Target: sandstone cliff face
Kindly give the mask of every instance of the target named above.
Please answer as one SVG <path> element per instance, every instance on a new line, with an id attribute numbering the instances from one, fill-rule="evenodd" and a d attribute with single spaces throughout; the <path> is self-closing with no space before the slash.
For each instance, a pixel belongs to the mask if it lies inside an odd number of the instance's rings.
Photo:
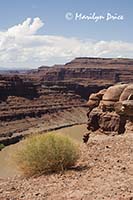
<path id="1" fill-rule="evenodd" d="M 88 102 L 89 108 L 90 109 L 88 113 L 88 130 L 90 130 L 94 131 L 99 130 L 105 133 L 110 134 L 120 134 L 126 132 L 133 132 L 133 84 L 117 84 L 119 85 L 112 86 L 107 89 L 96 94 L 91 95 Z M 102 93 L 103 96 L 98 99 L 100 93 Z M 92 102 L 92 97 L 94 96 L 93 101 L 93 105 Z"/>
<path id="2" fill-rule="evenodd" d="M 36 96 L 37 96 L 37 93 L 36 88 L 33 84 L 32 81 L 24 79 L 21 78 L 17 75 L 10 76 L 0 75 L 0 100 L 8 98 L 8 96 L 17 96 L 26 97 L 31 99 Z"/>
<path id="3" fill-rule="evenodd" d="M 104 93 L 103 89 L 107 88 L 117 82 L 122 81 L 126 84 L 133 81 L 133 60 L 129 59 L 112 59 L 90 58 L 77 58 L 72 61 L 64 65 L 57 65 L 50 67 L 43 66 L 37 69 L 23 72 L 14 72 L 0 75 L 0 138 L 6 138 L 10 139 L 19 135 L 24 131 L 28 130 L 32 127 L 41 127 L 41 130 L 46 129 L 46 130 L 52 127 L 57 127 L 80 123 L 86 123 L 87 119 L 86 117 L 87 107 L 91 105 L 94 109 L 96 101 L 98 106 Z M 86 105 L 89 95 L 90 97 L 90 101 L 88 105 Z M 96 95 L 91 95 L 92 93 L 96 93 L 101 90 L 103 90 Z M 102 101 L 106 102 L 106 98 Z M 106 122 L 106 116 L 104 118 Z"/>
<path id="4" fill-rule="evenodd" d="M 90 58 L 84 57 L 86 58 L 77 58 L 68 63 L 67 63 L 63 66 L 55 66 L 51 68 L 45 67 L 43 67 L 39 68 L 38 73 L 42 76 L 43 80 L 51 81 L 64 80 L 71 80 L 69 79 L 76 80 L 82 82 L 82 81 L 88 83 L 90 78 L 94 81 L 98 81 L 98 80 L 103 82 L 107 81 L 109 83 L 113 83 L 126 81 L 129 82 L 133 81 L 133 59 L 121 59 L 101 58 Z"/>

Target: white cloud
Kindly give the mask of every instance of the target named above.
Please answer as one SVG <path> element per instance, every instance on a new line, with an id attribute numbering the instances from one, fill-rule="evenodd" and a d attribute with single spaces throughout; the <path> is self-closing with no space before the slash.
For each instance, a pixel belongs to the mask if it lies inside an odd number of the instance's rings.
<path id="1" fill-rule="evenodd" d="M 26 68 L 30 68 L 37 67 L 40 65 L 45 64 L 43 65 L 49 64 L 49 65 L 57 63 L 64 63 L 76 57 L 82 56 L 113 57 L 133 57 L 133 43 L 128 43 L 120 41 L 92 41 L 87 39 L 85 40 L 79 40 L 81 39 L 71 37 L 71 38 L 61 36 L 43 35 L 37 35 L 37 31 L 45 24 L 38 17 L 33 19 L 33 23 L 31 18 L 27 18 L 22 24 L 19 24 L 10 28 L 4 32 L 0 32 L 0 67 Z"/>
<path id="2" fill-rule="evenodd" d="M 32 35 L 36 33 L 38 29 L 39 29 L 45 24 L 39 19 L 41 18 L 36 17 L 35 19 L 34 17 L 32 24 L 31 22 L 31 18 L 27 18 L 22 24 L 19 24 L 8 29 L 7 34 L 9 36 L 14 36 L 16 37 L 21 36 Z"/>

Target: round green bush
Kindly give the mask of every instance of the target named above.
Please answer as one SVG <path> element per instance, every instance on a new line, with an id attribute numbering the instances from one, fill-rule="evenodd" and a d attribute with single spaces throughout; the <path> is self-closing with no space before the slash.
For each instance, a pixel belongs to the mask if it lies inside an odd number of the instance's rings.
<path id="1" fill-rule="evenodd" d="M 46 134 L 41 134 L 32 136 L 26 139 L 22 142 L 21 146 L 17 151 L 16 155 L 16 159 L 15 159 L 19 168 L 22 172 L 24 175 L 29 176 L 40 174 L 62 171 L 71 167 L 72 166 L 74 166 L 76 162 L 79 157 L 79 149 L 77 145 L 74 141 L 67 136 L 66 136 L 59 134 L 48 133 Z"/>

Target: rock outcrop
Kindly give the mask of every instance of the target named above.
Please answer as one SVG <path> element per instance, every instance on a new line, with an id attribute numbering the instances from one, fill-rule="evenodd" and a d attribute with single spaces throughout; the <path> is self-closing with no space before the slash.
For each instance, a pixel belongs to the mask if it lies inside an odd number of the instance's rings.
<path id="1" fill-rule="evenodd" d="M 133 132 L 133 84 L 120 84 L 113 86 L 109 87 L 105 92 L 105 90 L 91 95 L 88 102 L 89 107 L 88 118 L 88 130 L 96 131 L 99 130 L 107 134 L 120 134 L 128 131 Z M 92 99 L 93 95 L 95 97 L 99 96 L 99 93 L 103 95 L 101 100 L 94 98 L 93 103 L 93 107 L 92 104 Z"/>
<path id="2" fill-rule="evenodd" d="M 86 58 L 77 58 L 72 61 L 63 65 L 55 65 L 52 67 L 43 66 L 35 70 L 25 71 L 14 71 L 1 73 L 0 78 L 0 137 L 2 141 L 7 139 L 11 141 L 12 139 L 21 137 L 23 132 L 27 131 L 31 128 L 39 127 L 37 131 L 44 130 L 48 130 L 52 128 L 62 127 L 80 123 L 86 123 L 87 121 L 86 113 L 89 105 L 90 110 L 98 106 L 102 101 L 106 103 L 106 97 L 101 101 L 103 95 L 108 87 L 120 81 L 125 83 L 133 81 L 133 59 L 118 59 Z M 90 95 L 90 99 L 87 106 L 86 103 Z M 118 107 L 125 105 L 123 101 L 123 105 L 119 104 Z M 130 89 L 125 92 L 128 94 Z M 109 101 L 113 104 L 113 100 Z M 106 120 L 106 116 L 104 116 L 105 122 Z M 98 94 L 91 94 L 96 93 Z"/>
<path id="3" fill-rule="evenodd" d="M 92 93 L 89 98 L 89 102 L 88 100 L 87 105 L 88 105 L 90 110 L 91 110 L 99 105 L 99 104 L 102 99 L 102 97 L 106 91 L 106 89 L 102 89 L 104 90 L 101 90 L 97 93 Z"/>

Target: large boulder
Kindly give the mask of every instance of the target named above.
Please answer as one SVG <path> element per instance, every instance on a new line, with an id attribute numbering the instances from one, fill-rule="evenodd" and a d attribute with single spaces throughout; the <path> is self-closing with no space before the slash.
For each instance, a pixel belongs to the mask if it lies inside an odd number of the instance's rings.
<path id="1" fill-rule="evenodd" d="M 125 88 L 121 94 L 119 101 L 129 100 L 133 100 L 133 84 L 130 84 L 126 87 Z"/>
<path id="2" fill-rule="evenodd" d="M 102 89 L 104 90 L 101 90 L 97 93 L 93 93 L 91 94 L 87 103 L 88 107 L 89 105 L 90 110 L 91 110 L 99 105 L 99 104 L 102 99 L 102 98 L 106 91 L 106 89 Z"/>
<path id="3" fill-rule="evenodd" d="M 115 110 L 118 114 L 127 116 L 128 117 L 133 117 L 133 100 L 124 100 L 126 101 L 118 102 L 115 104 Z"/>
<path id="4" fill-rule="evenodd" d="M 121 95 L 121 94 L 125 88 L 126 88 L 127 84 L 120 84 L 122 85 L 117 85 L 109 87 L 103 96 L 102 101 L 100 103 L 101 107 L 106 110 L 110 110 L 108 111 L 114 110 L 114 105 L 118 100 L 119 102 L 119 99 Z"/>
<path id="5" fill-rule="evenodd" d="M 114 134 L 120 134 L 126 132 L 128 131 L 126 130 L 130 130 L 130 132 L 133 132 L 133 84 L 117 84 L 119 85 L 112 86 L 107 89 L 103 94 L 103 91 L 91 95 L 88 102 L 88 106 L 90 106 L 90 108 L 88 114 L 88 130 L 95 131 L 99 130 L 107 134 L 113 133 Z M 102 95 L 101 100 L 97 98 L 100 93 L 104 95 Z M 92 107 L 91 100 L 95 101 L 95 105 L 94 103 Z"/>
<path id="6" fill-rule="evenodd" d="M 116 103 L 114 107 L 115 107 L 115 110 L 118 114 L 127 116 L 128 117 L 133 117 L 133 84 L 129 84 L 122 92 L 120 96 L 118 103 L 117 101 Z"/>

